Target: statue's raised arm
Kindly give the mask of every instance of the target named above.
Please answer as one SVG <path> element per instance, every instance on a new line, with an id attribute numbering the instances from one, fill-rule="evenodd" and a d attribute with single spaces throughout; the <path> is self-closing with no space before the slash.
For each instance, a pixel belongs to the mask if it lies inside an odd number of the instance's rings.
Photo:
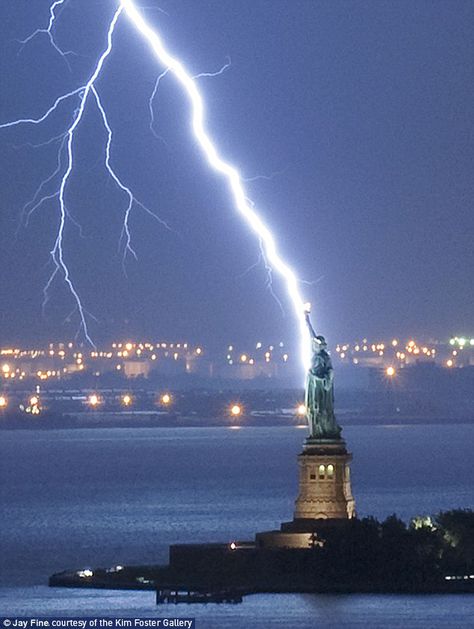
<path id="1" fill-rule="evenodd" d="M 317 335 L 311 323 L 309 310 L 305 312 L 305 317 L 306 323 L 308 327 L 312 339 L 315 339 Z"/>

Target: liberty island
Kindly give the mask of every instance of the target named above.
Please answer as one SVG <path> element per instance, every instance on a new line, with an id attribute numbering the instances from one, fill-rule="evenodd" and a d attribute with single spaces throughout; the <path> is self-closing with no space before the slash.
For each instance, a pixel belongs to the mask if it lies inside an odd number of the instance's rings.
<path id="1" fill-rule="evenodd" d="M 307 311 L 306 316 L 312 355 L 306 378 L 305 393 L 308 436 L 299 455 L 299 487 L 292 521 L 282 523 L 279 530 L 257 532 L 253 540 L 224 543 L 190 543 L 169 546 L 169 565 L 125 566 L 111 570 L 99 569 L 57 573 L 50 577 L 50 586 L 156 590 L 157 603 L 241 602 L 243 595 L 254 593 L 358 592 L 454 593 L 474 591 L 474 579 L 453 577 L 449 573 L 474 570 L 474 560 L 469 549 L 469 535 L 474 519 L 471 511 L 456 510 L 440 513 L 436 516 L 413 520 L 409 528 L 394 515 L 379 523 L 375 518 L 357 519 L 352 493 L 349 466 L 352 456 L 347 450 L 334 411 L 334 371 L 324 337 L 315 333 Z M 455 550 L 451 542 L 453 529 L 459 536 Z"/>

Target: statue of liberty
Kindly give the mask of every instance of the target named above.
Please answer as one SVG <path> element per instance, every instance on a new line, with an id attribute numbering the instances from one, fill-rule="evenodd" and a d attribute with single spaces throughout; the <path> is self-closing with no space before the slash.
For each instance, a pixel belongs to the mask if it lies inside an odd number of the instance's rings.
<path id="1" fill-rule="evenodd" d="M 310 432 L 310 439 L 340 439 L 341 427 L 337 424 L 334 412 L 334 389 L 333 384 L 334 372 L 330 355 L 327 349 L 325 337 L 316 334 L 310 321 L 309 310 L 304 313 L 306 321 L 311 336 L 312 348 L 312 355 L 311 364 L 307 372 L 305 396 L 306 415 Z"/>

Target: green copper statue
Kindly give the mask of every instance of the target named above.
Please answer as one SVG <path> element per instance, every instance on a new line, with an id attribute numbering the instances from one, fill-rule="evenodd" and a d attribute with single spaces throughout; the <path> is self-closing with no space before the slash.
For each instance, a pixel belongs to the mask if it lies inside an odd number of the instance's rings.
<path id="1" fill-rule="evenodd" d="M 316 334 L 311 324 L 309 313 L 307 310 L 305 316 L 312 342 L 312 355 L 311 364 L 307 374 L 305 394 L 306 415 L 310 431 L 310 439 L 340 439 L 341 427 L 337 424 L 334 412 L 334 389 L 333 385 L 334 373 L 331 359 L 327 349 L 327 345 L 324 337 Z"/>

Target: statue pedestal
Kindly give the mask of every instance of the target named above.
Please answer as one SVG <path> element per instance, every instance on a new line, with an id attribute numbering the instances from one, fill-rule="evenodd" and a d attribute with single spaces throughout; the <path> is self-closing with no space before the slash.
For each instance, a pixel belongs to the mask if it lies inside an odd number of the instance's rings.
<path id="1" fill-rule="evenodd" d="M 294 520 L 333 519 L 349 519 L 355 516 L 355 504 L 351 489 L 349 464 L 353 456 L 347 452 L 345 443 L 342 439 L 334 440 L 320 440 L 308 438 L 304 446 L 303 451 L 298 457 L 300 470 L 299 487 L 299 493 L 295 505 Z"/>
<path id="2" fill-rule="evenodd" d="M 355 502 L 352 495 L 349 464 L 353 456 L 347 452 L 345 442 L 341 439 L 328 440 L 307 438 L 303 451 L 298 457 L 300 471 L 299 492 L 295 505 L 294 520 L 281 525 L 280 531 L 269 531 L 258 533 L 256 537 L 256 545 L 260 548 L 310 548 L 324 543 L 324 531 L 333 527 L 344 527 L 351 518 L 355 517 Z"/>

